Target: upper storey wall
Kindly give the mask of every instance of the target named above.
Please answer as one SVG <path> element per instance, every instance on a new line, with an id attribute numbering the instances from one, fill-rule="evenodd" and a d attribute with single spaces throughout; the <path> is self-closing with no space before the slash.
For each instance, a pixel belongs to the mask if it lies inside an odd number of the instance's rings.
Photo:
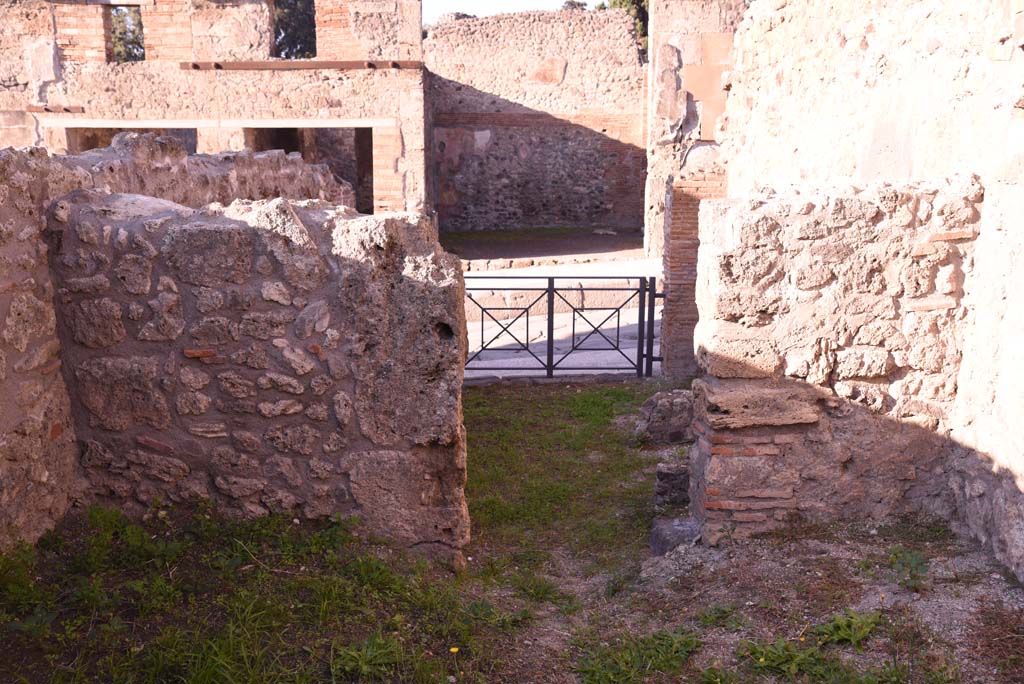
<path id="1" fill-rule="evenodd" d="M 422 60 L 421 0 L 323 0 L 316 3 L 316 14 L 317 58 L 324 59 L 356 60 L 364 59 Z"/>
<path id="2" fill-rule="evenodd" d="M 1021 178 L 1024 167 L 1024 117 L 1021 109 L 1024 83 L 1024 23 L 1019 0 L 976 0 L 968 3 L 907 0 L 863 0 L 855 3 L 832 0 L 753 2 L 737 34 L 726 130 L 730 193 L 740 197 L 756 187 L 796 184 L 812 179 L 902 182 L 966 172 L 978 173 L 988 181 Z"/>
<path id="3" fill-rule="evenodd" d="M 637 97 L 643 86 L 643 69 L 631 17 L 623 10 L 600 11 L 530 12 L 449 21 L 431 27 L 424 43 L 425 62 L 432 73 L 439 77 L 432 85 L 431 96 L 436 111 L 517 112 L 541 111 L 553 114 L 572 115 L 593 111 L 606 113 L 616 111 L 626 115 L 643 111 L 643 100 Z"/>
<path id="4" fill-rule="evenodd" d="M 377 210 L 420 211 L 426 209 L 424 79 L 417 63 L 421 57 L 420 0 L 322 0 L 316 1 L 318 46 L 315 60 L 272 60 L 274 27 L 270 0 L 138 0 L 143 26 L 146 60 L 128 63 L 108 62 L 110 5 L 106 2 L 22 0 L 0 4 L 0 146 L 44 146 L 55 153 L 72 150 L 77 129 L 118 129 L 141 130 L 193 129 L 197 152 L 243 149 L 246 129 L 373 128 L 374 205 Z M 361 62 L 402 61 L 402 68 L 331 68 L 330 61 Z M 187 68 L 194 62 L 242 62 L 221 70 Z"/>
<path id="5" fill-rule="evenodd" d="M 138 5 L 141 14 L 147 60 L 185 61 L 226 60 L 261 60 L 273 57 L 275 26 L 272 0 L 234 0 L 228 3 L 205 0 L 66 0 L 53 2 L 53 32 L 66 60 L 74 61 L 106 61 L 109 44 L 108 4 Z M 316 17 L 317 59 L 342 60 L 386 59 L 401 60 L 421 60 L 420 0 L 321 0 L 315 3 Z"/>

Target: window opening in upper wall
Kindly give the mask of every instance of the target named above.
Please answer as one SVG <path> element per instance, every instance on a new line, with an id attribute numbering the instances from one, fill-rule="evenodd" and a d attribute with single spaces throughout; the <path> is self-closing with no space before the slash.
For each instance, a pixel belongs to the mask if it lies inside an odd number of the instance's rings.
<path id="1" fill-rule="evenodd" d="M 145 52 L 143 26 L 140 8 L 136 6 L 110 6 L 106 8 L 107 48 L 107 61 L 113 63 L 121 63 L 145 61 Z"/>
<path id="2" fill-rule="evenodd" d="M 316 57 L 316 21 L 314 0 L 276 0 L 274 4 L 274 56 L 286 59 L 307 59 Z"/>

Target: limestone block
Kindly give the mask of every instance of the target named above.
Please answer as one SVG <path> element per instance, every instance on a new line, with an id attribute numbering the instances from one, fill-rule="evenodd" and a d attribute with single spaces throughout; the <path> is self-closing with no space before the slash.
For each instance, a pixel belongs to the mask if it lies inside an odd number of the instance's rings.
<path id="1" fill-rule="evenodd" d="M 728 380 L 697 380 L 693 386 L 696 417 L 714 429 L 730 430 L 760 426 L 780 426 L 813 424 L 821 420 L 822 414 L 817 404 L 818 397 L 813 391 L 794 383 L 777 384 L 760 381 Z"/>
<path id="2" fill-rule="evenodd" d="M 887 376 L 893 369 L 895 364 L 891 353 L 886 349 L 881 347 L 861 346 L 850 347 L 837 351 L 835 371 L 838 379 L 861 378 L 878 378 Z"/>

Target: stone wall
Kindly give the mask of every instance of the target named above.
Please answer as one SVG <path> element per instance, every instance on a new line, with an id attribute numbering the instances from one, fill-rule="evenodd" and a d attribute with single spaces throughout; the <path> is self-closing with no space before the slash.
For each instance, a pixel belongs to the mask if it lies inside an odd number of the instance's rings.
<path id="1" fill-rule="evenodd" d="M 702 208 L 698 340 L 703 377 L 697 385 L 697 409 L 705 429 L 697 465 L 705 477 L 703 499 L 711 537 L 770 526 L 794 510 L 822 518 L 851 514 L 883 515 L 913 509 L 949 514 L 991 547 L 1024 578 L 1024 467 L 1019 429 L 1024 401 L 1019 379 L 1024 371 L 1019 341 L 1024 332 L 1016 276 L 1024 248 L 1016 223 L 1024 194 L 1024 7 L 1014 0 L 985 0 L 967 5 L 936 0 L 852 3 L 835 0 L 754 2 L 737 32 L 723 143 L 731 202 Z"/>
<path id="2" fill-rule="evenodd" d="M 724 171 L 719 158 L 717 132 L 726 97 L 722 79 L 730 68 L 733 32 L 747 6 L 744 0 L 654 0 L 649 7 L 650 24 L 647 107 L 647 142 L 648 172 L 645 193 L 645 250 L 649 257 L 663 257 L 665 306 L 662 325 L 664 372 L 674 378 L 692 378 L 697 370 L 694 354 L 693 329 L 698 317 L 695 295 L 699 211 L 702 200 L 724 196 Z"/>
<path id="3" fill-rule="evenodd" d="M 146 193 L 197 206 L 242 197 L 276 197 L 314 198 L 349 203 L 352 189 L 337 184 L 324 167 L 310 167 L 279 153 L 187 157 L 177 141 L 124 134 L 111 150 L 72 157 L 51 157 L 39 149 L 22 152 L 0 149 L 0 395 L 8 399 L 0 403 L 0 546 L 17 539 L 35 539 L 61 517 L 80 487 L 74 475 L 76 452 L 67 393 L 61 374 L 60 345 L 56 335 L 53 290 L 42 233 L 46 208 L 52 198 L 83 188 Z"/>
<path id="4" fill-rule="evenodd" d="M 1024 161 L 1024 130 L 1019 103 L 1022 96 L 1024 25 L 1019 16 L 1024 10 L 1016 0 L 978 0 L 968 3 L 908 0 L 865 0 L 855 3 L 836 0 L 753 2 L 737 38 L 727 109 L 726 157 L 729 161 L 729 192 L 739 196 L 761 187 L 780 187 L 841 178 L 863 183 L 878 181 L 900 183 L 939 178 L 958 172 L 976 172 L 990 183 L 1003 179 L 1019 180 Z M 945 93 L 942 107 L 933 106 L 937 92 Z"/>
<path id="5" fill-rule="evenodd" d="M 372 59 L 407 60 L 422 60 L 421 0 L 321 0 L 315 3 L 316 21 L 317 57 L 321 59 L 349 60 Z"/>
<path id="6" fill-rule="evenodd" d="M 54 202 L 49 221 L 59 332 L 89 495 L 104 500 L 142 504 L 210 499 L 220 509 L 250 516 L 282 511 L 311 518 L 358 513 L 370 533 L 450 556 L 468 541 L 468 516 L 462 491 L 465 478 L 465 446 L 459 399 L 466 345 L 460 261 L 441 252 L 431 222 L 409 215 L 357 217 L 354 211 L 321 202 L 239 202 L 197 210 L 149 197 L 80 191 Z"/>
<path id="7" fill-rule="evenodd" d="M 428 88 L 432 120 L 432 168 L 435 202 L 442 229 L 465 230 L 533 227 L 597 227 L 639 229 L 643 222 L 643 188 L 646 164 L 643 138 L 644 70 L 632 20 L 623 10 L 536 12 L 450 20 L 431 27 L 424 43 L 425 62 L 431 73 Z"/>
<path id="8" fill-rule="evenodd" d="M 697 345 L 702 377 L 694 385 L 701 438 L 695 451 L 695 501 L 705 521 L 706 537 L 713 541 L 727 534 L 744 535 L 765 529 L 797 513 L 809 518 L 882 517 L 909 511 L 948 514 L 952 508 L 946 455 L 965 331 L 964 281 L 974 273 L 974 245 L 984 207 L 985 190 L 975 176 L 936 186 L 873 187 L 867 190 L 831 190 L 707 203 L 702 211 L 700 233 Z"/>

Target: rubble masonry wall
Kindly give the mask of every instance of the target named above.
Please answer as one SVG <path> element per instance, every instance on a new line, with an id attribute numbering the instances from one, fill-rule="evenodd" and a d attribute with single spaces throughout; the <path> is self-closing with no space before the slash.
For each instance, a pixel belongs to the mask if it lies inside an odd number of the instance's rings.
<path id="1" fill-rule="evenodd" d="M 241 201 L 197 210 L 150 197 L 79 191 L 54 202 L 49 216 L 58 328 L 88 496 L 114 503 L 142 506 L 156 502 L 212 501 L 216 508 L 247 517 L 284 512 L 309 519 L 357 514 L 371 534 L 450 558 L 468 541 L 468 515 L 464 501 L 465 445 L 460 400 L 466 341 L 460 261 L 441 251 L 430 219 L 404 214 L 357 216 L 352 209 L 319 201 Z"/>
<path id="2" fill-rule="evenodd" d="M 428 95 L 432 125 L 432 168 L 435 202 L 442 230 L 481 230 L 532 227 L 596 227 L 639 229 L 643 222 L 643 188 L 646 164 L 643 134 L 644 104 L 644 70 L 632 20 L 623 10 L 518 13 L 481 18 L 452 19 L 431 27 L 424 43 L 425 62 L 429 71 Z"/>
<path id="3" fill-rule="evenodd" d="M 19 539 L 35 539 L 65 513 L 71 498 L 81 492 L 80 481 L 74 474 L 77 451 L 66 387 L 60 371 L 62 364 L 53 303 L 54 290 L 47 259 L 48 250 L 42 236 L 45 212 L 52 199 L 80 189 L 141 193 L 194 207 L 241 198 L 277 197 L 314 198 L 345 205 L 353 203 L 352 188 L 337 184 L 324 166 L 310 166 L 279 152 L 188 157 L 175 140 L 127 134 L 118 137 L 113 148 L 72 157 L 51 157 L 42 150 L 0 150 L 0 264 L 0 394 L 7 399 L 0 405 L 0 544 Z"/>
<path id="4" fill-rule="evenodd" d="M 730 200 L 702 207 L 700 228 L 698 357 L 704 376 L 698 384 L 698 413 L 706 430 L 698 456 L 710 532 L 771 525 L 791 509 L 825 519 L 854 511 L 880 516 L 911 509 L 945 513 L 959 520 L 1020 575 L 1024 575 L 1024 444 L 1019 429 L 1024 411 L 1021 301 L 1013 274 L 1024 253 L 1019 223 L 1024 193 L 1024 7 L 1013 0 L 988 0 L 968 6 L 935 1 L 846 3 L 835 0 L 753 3 L 737 33 L 723 139 Z M 747 486 L 754 471 L 770 474 L 760 492 Z M 936 92 L 943 92 L 943 106 L 934 106 Z"/>

